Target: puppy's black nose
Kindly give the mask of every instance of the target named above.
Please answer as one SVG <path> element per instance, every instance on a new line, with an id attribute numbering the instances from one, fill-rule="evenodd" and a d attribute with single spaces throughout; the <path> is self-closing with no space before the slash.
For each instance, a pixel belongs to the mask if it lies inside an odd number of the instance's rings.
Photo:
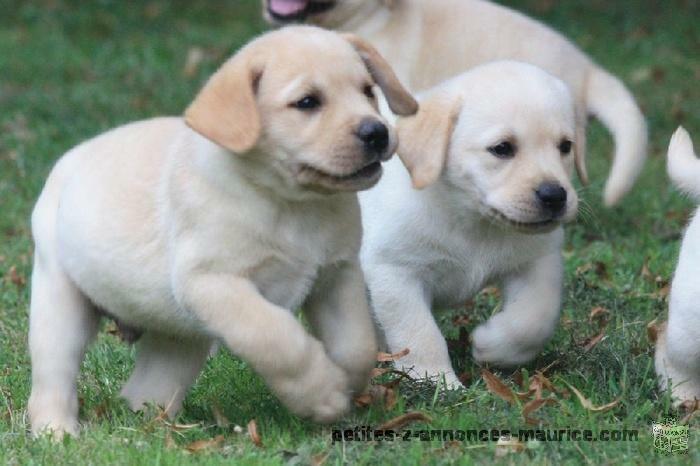
<path id="1" fill-rule="evenodd" d="M 373 154 L 381 154 L 386 151 L 389 144 L 389 133 L 387 127 L 382 123 L 373 119 L 365 119 L 360 124 L 357 130 L 357 136 L 364 144 L 366 151 Z"/>
<path id="2" fill-rule="evenodd" d="M 560 185 L 556 183 L 543 183 L 535 192 L 536 195 L 541 205 L 554 216 L 560 215 L 565 207 L 567 200 L 567 191 Z"/>

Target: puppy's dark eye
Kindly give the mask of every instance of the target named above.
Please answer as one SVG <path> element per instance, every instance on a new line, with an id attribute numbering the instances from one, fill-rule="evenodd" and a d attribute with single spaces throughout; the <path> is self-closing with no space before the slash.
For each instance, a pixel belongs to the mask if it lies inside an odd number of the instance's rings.
<path id="1" fill-rule="evenodd" d="M 306 111 L 313 110 L 321 106 L 321 101 L 317 96 L 313 95 L 307 95 L 301 99 L 291 105 L 298 110 Z"/>
<path id="2" fill-rule="evenodd" d="M 559 150 L 563 155 L 567 155 L 571 152 L 573 145 L 572 141 L 568 140 L 562 140 L 558 147 Z"/>
<path id="3" fill-rule="evenodd" d="M 496 145 L 488 148 L 488 151 L 495 156 L 499 158 L 512 158 L 515 154 L 516 150 L 515 145 L 508 141 L 504 141 Z"/>
<path id="4" fill-rule="evenodd" d="M 372 85 L 366 85 L 363 89 L 363 91 L 364 95 L 370 99 L 374 99 L 375 97 L 374 91 Z"/>

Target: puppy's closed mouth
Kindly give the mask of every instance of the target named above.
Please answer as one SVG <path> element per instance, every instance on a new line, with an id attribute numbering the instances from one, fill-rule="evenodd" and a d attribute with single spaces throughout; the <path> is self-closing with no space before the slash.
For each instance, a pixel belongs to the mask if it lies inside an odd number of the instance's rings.
<path id="1" fill-rule="evenodd" d="M 311 15 L 322 13 L 329 10 L 335 6 L 335 1 L 328 1 L 320 2 L 312 0 L 267 0 L 267 8 L 270 16 L 277 21 L 282 22 L 302 21 L 307 17 Z"/>
<path id="2" fill-rule="evenodd" d="M 354 191 L 371 188 L 378 181 L 381 175 L 382 168 L 380 162 L 376 161 L 371 163 L 352 173 L 345 175 L 335 175 L 306 164 L 302 165 L 298 175 L 304 182 L 338 190 L 350 190 Z"/>
<path id="3" fill-rule="evenodd" d="M 553 230 L 560 225 L 561 221 L 559 217 L 546 219 L 541 221 L 525 222 L 513 219 L 493 207 L 485 206 L 486 214 L 487 217 L 492 220 L 496 220 L 497 222 L 513 228 L 518 231 L 525 233 L 535 234 L 548 232 Z"/>

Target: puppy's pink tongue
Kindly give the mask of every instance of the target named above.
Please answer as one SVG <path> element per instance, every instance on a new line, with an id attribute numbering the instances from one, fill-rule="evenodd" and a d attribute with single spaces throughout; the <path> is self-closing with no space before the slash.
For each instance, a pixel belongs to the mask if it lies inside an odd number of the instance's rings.
<path id="1" fill-rule="evenodd" d="M 309 0 L 270 0 L 269 6 L 271 11 L 276 14 L 282 16 L 289 16 L 297 14 L 303 11 L 306 7 Z"/>

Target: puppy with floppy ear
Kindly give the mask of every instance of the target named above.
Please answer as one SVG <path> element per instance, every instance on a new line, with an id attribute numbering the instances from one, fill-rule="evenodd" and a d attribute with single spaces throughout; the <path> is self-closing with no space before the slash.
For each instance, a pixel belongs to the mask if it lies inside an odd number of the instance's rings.
<path id="1" fill-rule="evenodd" d="M 663 325 L 656 343 L 655 366 L 661 390 L 671 389 L 675 405 L 700 399 L 700 327 L 700 283 L 697 272 L 700 268 L 700 218 L 696 212 L 687 229 L 683 239 L 677 268 L 675 272 L 670 294 L 668 323 Z M 695 154 L 690 136 L 685 129 L 679 128 L 673 136 L 668 151 L 668 172 L 671 179 L 678 188 L 700 201 L 700 161 Z"/>
<path id="2" fill-rule="evenodd" d="M 32 389 L 28 409 L 33 433 L 51 430 L 57 437 L 78 432 L 77 376 L 86 347 L 96 333 L 101 309 L 129 327 L 141 329 L 134 371 L 121 392 L 133 410 L 154 402 L 174 416 L 206 360 L 212 341 L 218 340 L 251 365 L 292 412 L 323 423 L 339 418 L 349 407 L 350 394 L 364 389 L 376 355 L 374 332 L 358 257 L 362 232 L 357 191 L 373 187 L 382 175 L 381 163 L 391 157 L 397 145 L 395 133 L 379 113 L 372 86 L 381 86 L 393 107 L 408 114 L 416 108 L 415 100 L 403 89 L 384 60 L 363 42 L 313 27 L 293 27 L 264 35 L 249 44 L 216 72 L 185 112 L 185 118 L 160 118 L 137 122 L 107 132 L 70 150 L 55 164 L 32 214 L 32 229 L 36 247 L 32 283 L 29 343 L 32 362 Z M 310 335 L 292 312 L 303 306 L 314 335 Z"/>
<path id="3" fill-rule="evenodd" d="M 573 101 L 566 84 L 535 66 L 506 60 L 481 66 L 448 81 L 421 96 L 419 113 L 398 120 L 399 155 L 408 172 L 395 160 L 387 164 L 385 176 L 375 188 L 360 195 L 365 236 L 360 257 L 369 288 L 373 311 L 391 351 L 409 348 L 410 354 L 398 362 L 418 376 L 444 377 L 448 385 L 461 386 L 451 364 L 446 343 L 432 315 L 432 309 L 459 306 L 492 281 L 502 285 L 504 308 L 472 333 L 473 356 L 477 361 L 511 368 L 535 358 L 554 331 L 560 312 L 563 269 L 560 249 L 563 242 L 562 224 L 575 218 L 578 200 L 570 179 L 574 169 L 576 124 Z"/>
<path id="4" fill-rule="evenodd" d="M 622 82 L 596 64 L 564 36 L 543 24 L 496 2 L 475 0 L 261 0 L 264 18 L 274 26 L 294 21 L 303 21 L 331 29 L 353 32 L 365 38 L 387 57 L 401 78 L 415 91 L 424 91 L 464 71 L 493 60 L 511 59 L 534 64 L 562 79 L 570 87 L 576 108 L 576 169 L 584 185 L 589 181 L 585 163 L 587 121 L 590 114 L 598 119 L 613 133 L 616 148 L 604 194 L 604 201 L 609 206 L 617 204 L 631 188 L 642 169 L 647 156 L 647 130 L 644 118 L 633 97 Z"/>

